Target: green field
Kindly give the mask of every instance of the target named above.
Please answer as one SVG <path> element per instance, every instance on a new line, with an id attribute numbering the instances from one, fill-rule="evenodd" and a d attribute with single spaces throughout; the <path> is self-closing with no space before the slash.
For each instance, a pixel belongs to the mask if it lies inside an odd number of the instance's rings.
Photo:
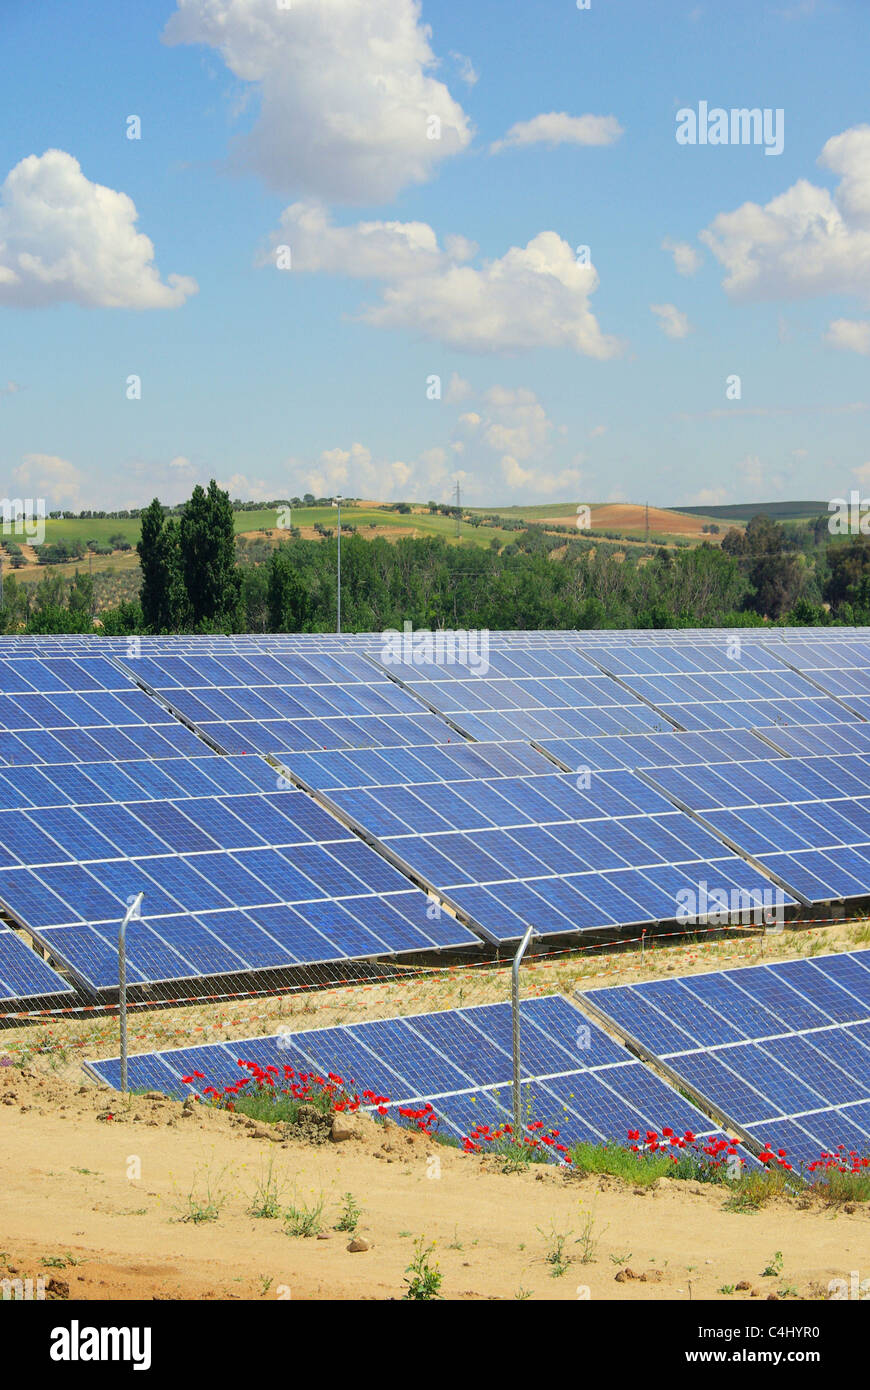
<path id="1" fill-rule="evenodd" d="M 456 537 L 456 521 L 450 517 L 421 511 L 406 515 L 371 507 L 348 506 L 342 506 L 342 529 L 349 525 L 356 526 L 362 536 L 394 533 L 420 536 L 440 536 L 452 541 Z M 45 523 L 45 543 L 96 541 L 107 545 L 111 536 L 122 535 L 134 547 L 140 536 L 140 519 L 74 519 L 47 519 Z M 278 515 L 273 507 L 233 513 L 236 534 L 275 531 Z M 306 533 L 318 523 L 334 531 L 337 527 L 337 510 L 333 506 L 293 508 L 292 523 Z M 474 526 L 467 522 L 461 522 L 460 538 L 487 547 L 494 536 L 503 545 L 513 537 L 511 532 L 494 527 Z M 129 552 L 117 552 L 114 558 L 116 564 L 126 555 L 129 563 Z M 101 563 L 107 563 L 110 557 L 98 557 Z"/>
<path id="2" fill-rule="evenodd" d="M 762 503 L 753 503 L 698 507 L 686 506 L 674 509 L 689 515 L 708 517 L 713 520 L 740 521 L 749 521 L 754 515 L 762 514 L 777 522 L 787 521 L 810 520 L 828 513 L 828 502 L 815 500 Z"/>
<path id="3" fill-rule="evenodd" d="M 387 536 L 440 537 L 452 542 L 457 538 L 456 522 L 452 517 L 429 513 L 422 504 L 414 503 L 410 514 L 351 504 L 342 507 L 342 527 L 355 526 L 362 537 Z M 45 543 L 72 542 L 108 544 L 111 537 L 121 535 L 134 548 L 140 536 L 140 519 L 46 519 Z M 826 503 L 808 501 L 665 509 L 698 520 L 744 522 L 759 511 L 779 520 L 808 519 L 825 512 Z M 576 516 L 576 504 L 571 501 L 523 506 L 464 508 L 466 516 L 498 515 L 508 521 L 541 522 L 545 517 L 569 526 Z M 236 534 L 269 534 L 272 541 L 277 540 L 277 509 L 267 507 L 233 513 Z M 336 532 L 338 511 L 330 506 L 293 508 L 292 523 L 305 536 L 313 536 L 316 523 Z M 459 534 L 461 541 L 488 548 L 494 538 L 503 546 L 516 539 L 517 531 L 462 521 Z M 137 566 L 136 553 L 116 551 L 112 556 L 91 556 L 92 570 Z M 605 529 L 630 543 L 644 544 L 647 537 L 642 527 L 608 524 Z M 674 545 L 680 538 L 677 533 L 652 530 L 657 540 Z M 21 574 L 30 579 L 36 567 L 31 562 Z M 64 569 L 83 565 L 81 559 L 65 564 Z"/>

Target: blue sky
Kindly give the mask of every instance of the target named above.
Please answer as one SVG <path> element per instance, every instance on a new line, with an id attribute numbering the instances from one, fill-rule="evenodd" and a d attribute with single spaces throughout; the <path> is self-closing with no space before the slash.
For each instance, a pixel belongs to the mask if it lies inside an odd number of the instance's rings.
<path id="1" fill-rule="evenodd" d="M 648 0 L 540 0 L 535 5 L 487 0 L 290 0 L 144 0 L 124 8 L 98 0 L 6 0 L 0 21 L 5 63 L 0 163 L 0 491 L 70 507 L 143 505 L 156 493 L 173 503 L 214 475 L 239 498 L 267 498 L 305 493 L 446 500 L 458 476 L 469 504 L 628 500 L 665 505 L 841 495 L 870 483 L 870 126 L 868 12 L 865 0 L 650 4 Z M 709 107 L 783 110 L 784 150 L 768 156 L 762 145 L 678 145 L 677 111 Z M 740 400 L 725 396 L 729 375 L 740 375 Z M 126 398 L 129 376 L 141 378 L 141 400 Z M 128 116 L 141 118 L 141 139 L 127 139 Z M 426 398 L 430 377 L 441 378 L 441 399 Z M 441 119 L 440 139 L 426 138 L 431 116 Z"/>

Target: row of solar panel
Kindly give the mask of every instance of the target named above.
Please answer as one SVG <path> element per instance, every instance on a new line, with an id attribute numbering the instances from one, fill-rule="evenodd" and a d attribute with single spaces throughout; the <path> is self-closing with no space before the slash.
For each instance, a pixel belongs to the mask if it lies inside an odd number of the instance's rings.
<path id="1" fill-rule="evenodd" d="M 666 1061 L 672 1069 L 757 1139 L 785 1148 L 794 1161 L 808 1161 L 840 1145 L 863 1155 L 870 1154 L 870 950 L 588 992 L 584 997 L 621 1029 Z"/>
<path id="2" fill-rule="evenodd" d="M 511 1114 L 511 1015 L 509 1005 L 497 1004 L 338 1027 L 130 1057 L 130 1086 L 156 1088 L 179 1096 L 208 1084 L 221 1088 L 249 1074 L 239 1061 L 272 1068 L 280 1085 L 286 1070 L 340 1075 L 350 1089 L 389 1097 L 394 1118 L 400 1105 L 411 1109 L 428 1101 L 437 1112 L 443 1129 L 455 1136 L 466 1135 L 478 1123 L 495 1125 Z M 708 1119 L 559 996 L 552 996 L 522 1003 L 524 1078 L 523 1097 L 530 1114 L 560 1131 L 560 1143 L 625 1141 L 629 1130 L 667 1124 L 679 1132 L 718 1133 Z M 112 1086 L 120 1085 L 118 1061 L 88 1062 L 88 1070 Z M 181 1078 L 199 1071 L 207 1080 L 185 1084 Z"/>
<path id="3" fill-rule="evenodd" d="M 0 921 L 0 1000 L 17 1000 L 72 993 L 72 987 L 33 952 L 22 939 Z"/>
<path id="4" fill-rule="evenodd" d="M 433 912 L 423 893 L 405 889 L 342 899 L 288 904 L 267 893 L 270 903 L 211 911 L 208 899 L 201 910 L 164 916 L 157 914 L 130 923 L 127 932 L 127 970 L 130 983 L 154 983 L 312 965 L 464 947 L 479 947 L 479 940 L 447 914 Z M 37 935 L 53 956 L 67 963 L 78 979 L 92 991 L 118 987 L 117 917 L 114 922 L 42 928 Z M 134 880 L 140 888 L 145 878 L 140 872 Z"/>

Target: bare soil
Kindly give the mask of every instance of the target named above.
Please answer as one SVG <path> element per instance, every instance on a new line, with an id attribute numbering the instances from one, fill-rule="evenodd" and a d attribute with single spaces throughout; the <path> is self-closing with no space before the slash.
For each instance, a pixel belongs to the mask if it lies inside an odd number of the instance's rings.
<path id="1" fill-rule="evenodd" d="M 434 1242 L 444 1297 L 472 1299 L 675 1299 L 826 1298 L 830 1281 L 866 1269 L 870 1260 L 870 1212 L 863 1206 L 831 1208 L 814 1195 L 776 1199 L 753 1213 L 729 1211 L 727 1190 L 665 1179 L 652 1189 L 538 1166 L 509 1175 L 493 1157 L 468 1156 L 420 1135 L 358 1116 L 356 1137 L 338 1144 L 304 1142 L 229 1114 L 161 1098 L 121 1097 L 84 1081 L 80 1058 L 117 1054 L 115 1019 L 38 1019 L 0 1033 L 0 1053 L 15 1063 L 0 1068 L 0 1278 L 46 1278 L 48 1297 L 79 1299 L 399 1299 L 416 1238 Z M 477 970 L 440 972 L 401 983 L 316 992 L 303 998 L 253 999 L 137 1014 L 132 1019 L 134 1049 L 269 1033 L 288 1016 L 298 1028 L 507 997 L 509 973 Z M 866 945 L 866 925 L 845 924 L 775 937 L 675 943 L 652 951 L 533 960 L 523 976 L 526 995 L 639 979 Z M 257 1219 L 250 1214 L 252 1199 L 271 1163 L 283 1206 L 323 1202 L 323 1239 L 290 1236 L 281 1218 Z M 347 1191 L 363 1209 L 358 1233 L 371 1244 L 368 1250 L 349 1252 L 350 1234 L 334 1229 Z M 568 1263 L 560 1275 L 547 1258 L 562 1235 Z M 192 1220 L 210 1200 L 217 1209 L 215 1220 Z M 781 1272 L 763 1276 L 779 1250 Z"/>

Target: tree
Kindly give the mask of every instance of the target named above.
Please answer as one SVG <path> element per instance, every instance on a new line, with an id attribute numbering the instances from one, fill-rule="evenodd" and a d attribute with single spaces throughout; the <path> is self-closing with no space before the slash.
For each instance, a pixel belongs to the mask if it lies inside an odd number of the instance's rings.
<path id="1" fill-rule="evenodd" d="M 136 547 L 140 558 L 142 581 L 140 600 L 144 625 L 148 631 L 157 633 L 177 630 L 183 625 L 186 614 L 187 603 L 182 579 L 179 530 L 177 522 L 165 518 L 163 505 L 156 497 L 142 514 L 140 539 Z"/>
<path id="2" fill-rule="evenodd" d="M 730 527 L 722 539 L 721 548 L 725 553 L 734 556 L 745 555 L 747 550 L 746 532 L 738 527 Z"/>
<path id="3" fill-rule="evenodd" d="M 197 484 L 179 522 L 182 571 L 192 623 L 196 626 L 203 623 L 234 624 L 238 621 L 240 594 L 240 576 L 236 573 L 234 520 L 229 494 L 218 487 L 213 478 L 206 491 Z"/>
<path id="4" fill-rule="evenodd" d="M 870 572 L 870 540 L 861 536 L 855 536 L 850 541 L 829 545 L 827 552 L 829 574 L 824 590 L 824 598 L 836 608 L 845 603 L 855 604 L 864 579 Z"/>
<path id="5" fill-rule="evenodd" d="M 286 547 L 280 547 L 273 552 L 270 564 L 268 587 L 268 612 L 270 631 L 298 632 L 309 630 L 312 613 L 308 592 Z"/>

